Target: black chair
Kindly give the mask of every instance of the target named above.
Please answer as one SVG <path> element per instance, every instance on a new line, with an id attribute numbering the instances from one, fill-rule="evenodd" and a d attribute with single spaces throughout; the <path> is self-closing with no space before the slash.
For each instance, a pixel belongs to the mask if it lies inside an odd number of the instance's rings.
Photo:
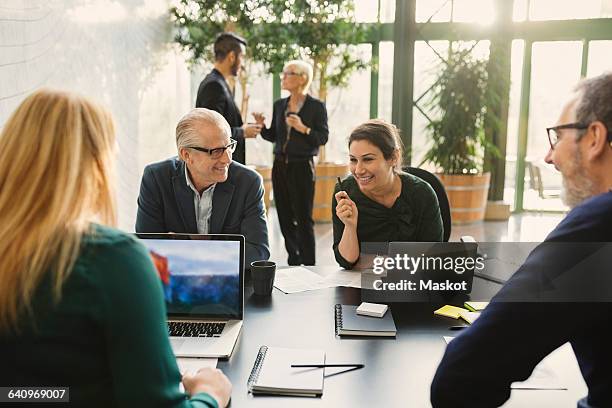
<path id="1" fill-rule="evenodd" d="M 449 201 L 444 187 L 441 181 L 432 173 L 423 169 L 406 166 L 402 169 L 408 173 L 418 177 L 428 183 L 432 187 L 436 194 L 438 199 L 443 225 L 443 241 L 448 243 L 451 233 L 451 214 Z"/>

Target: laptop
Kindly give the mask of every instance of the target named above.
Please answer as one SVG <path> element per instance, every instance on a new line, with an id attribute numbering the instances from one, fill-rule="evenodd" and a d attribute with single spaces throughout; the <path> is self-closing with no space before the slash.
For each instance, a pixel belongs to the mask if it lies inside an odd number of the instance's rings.
<path id="1" fill-rule="evenodd" d="M 244 262 L 245 244 L 244 237 L 240 235 L 206 234 L 181 234 L 137 233 L 136 235 L 149 251 L 162 283 L 167 310 L 170 341 L 176 357 L 207 357 L 228 358 L 232 353 L 242 327 L 244 310 Z"/>

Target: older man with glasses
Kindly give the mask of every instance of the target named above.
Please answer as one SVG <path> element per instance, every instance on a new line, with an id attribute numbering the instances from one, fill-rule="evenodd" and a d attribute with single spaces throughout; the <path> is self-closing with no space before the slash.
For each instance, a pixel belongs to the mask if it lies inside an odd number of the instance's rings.
<path id="1" fill-rule="evenodd" d="M 544 159 L 561 173 L 563 180 L 562 200 L 572 209 L 546 239 L 532 251 L 526 260 L 496 295 L 475 323 L 449 344 L 431 385 L 431 402 L 434 407 L 492 407 L 502 405 L 510 396 L 511 383 L 529 378 L 538 363 L 551 352 L 567 342 L 571 344 L 588 389 L 588 395 L 577 403 L 579 408 L 612 406 L 612 352 L 609 335 L 612 323 L 612 156 L 612 72 L 580 82 L 576 92 L 563 108 L 556 126 L 547 129 L 551 148 Z"/>
<path id="2" fill-rule="evenodd" d="M 176 142 L 179 156 L 149 165 L 145 168 L 141 183 L 135 232 L 161 233 L 165 232 L 186 233 L 219 233 L 244 235 L 246 243 L 245 256 L 245 266 L 256 260 L 267 260 L 270 256 L 263 196 L 264 192 L 262 179 L 256 172 L 231 159 L 238 143 L 230 138 L 231 132 L 228 122 L 217 112 L 203 108 L 194 108 L 178 122 L 176 129 Z"/>

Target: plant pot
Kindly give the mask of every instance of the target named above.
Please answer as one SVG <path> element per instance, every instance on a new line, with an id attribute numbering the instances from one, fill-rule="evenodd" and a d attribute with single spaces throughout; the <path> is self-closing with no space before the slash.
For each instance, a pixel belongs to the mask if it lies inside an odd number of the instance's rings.
<path id="1" fill-rule="evenodd" d="M 331 222 L 332 218 L 332 200 L 335 186 L 337 182 L 337 176 L 342 178 L 349 173 L 348 164 L 343 164 L 324 162 L 316 164 L 315 171 L 315 188 L 313 212 L 313 218 L 315 222 L 321 223 Z"/>
<path id="2" fill-rule="evenodd" d="M 451 219 L 453 224 L 467 224 L 483 220 L 487 205 L 487 199 L 490 181 L 490 173 L 486 173 L 475 175 L 455 175 L 437 174 L 444 185 L 449 199 L 451 210 Z"/>

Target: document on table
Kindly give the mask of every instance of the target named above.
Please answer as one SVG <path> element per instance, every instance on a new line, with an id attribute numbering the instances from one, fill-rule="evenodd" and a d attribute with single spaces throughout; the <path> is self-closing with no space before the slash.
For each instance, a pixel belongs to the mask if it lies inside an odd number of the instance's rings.
<path id="1" fill-rule="evenodd" d="M 522 389 L 545 390 L 566 390 L 567 386 L 559 379 L 550 365 L 544 360 L 537 365 L 534 369 L 531 376 L 527 380 L 520 382 L 515 382 L 511 384 L 511 389 Z M 455 338 L 451 336 L 442 336 L 447 344 Z"/>
<path id="2" fill-rule="evenodd" d="M 329 287 L 340 287 L 338 286 L 346 287 L 361 288 L 361 272 L 357 271 L 353 271 L 341 269 L 338 269 L 324 277 L 324 281 L 329 284 Z"/>
<path id="3" fill-rule="evenodd" d="M 180 373 L 183 374 L 191 372 L 197 372 L 198 369 L 206 367 L 210 367 L 214 368 L 217 366 L 218 358 L 186 358 L 177 358 L 177 364 L 179 368 Z"/>
<path id="4" fill-rule="evenodd" d="M 278 289 L 287 294 L 300 292 L 341 286 L 359 288 L 361 287 L 361 273 L 356 271 L 337 270 L 332 273 L 322 276 L 304 267 L 291 267 L 293 268 L 278 269 L 276 272 L 274 286 Z"/>
<path id="5" fill-rule="evenodd" d="M 326 288 L 328 287 L 324 281 L 323 277 L 303 267 L 292 267 L 294 268 L 277 269 L 274 281 L 274 286 L 278 289 L 287 294 L 319 289 Z"/>

